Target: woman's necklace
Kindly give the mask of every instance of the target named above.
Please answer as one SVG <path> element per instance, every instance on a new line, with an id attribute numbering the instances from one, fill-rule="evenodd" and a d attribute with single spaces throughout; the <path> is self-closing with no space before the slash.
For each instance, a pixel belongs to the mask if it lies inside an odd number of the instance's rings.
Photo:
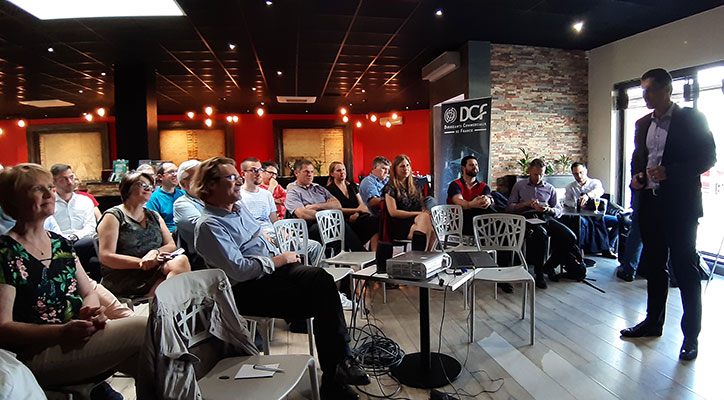
<path id="1" fill-rule="evenodd" d="M 36 251 L 39 252 L 42 257 L 44 257 L 45 253 L 42 249 L 42 247 L 40 247 L 31 242 L 25 238 L 21 238 L 16 234 L 14 234 L 16 241 L 20 242 L 23 246 L 29 246 Z M 45 247 L 46 243 L 43 243 L 42 246 Z"/>

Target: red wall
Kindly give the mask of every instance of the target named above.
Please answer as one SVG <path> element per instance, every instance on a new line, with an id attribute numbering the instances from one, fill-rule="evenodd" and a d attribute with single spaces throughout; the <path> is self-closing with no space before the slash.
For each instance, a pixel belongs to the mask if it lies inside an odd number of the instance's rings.
<path id="1" fill-rule="evenodd" d="M 413 170 L 425 174 L 430 174 L 429 155 L 429 114 L 428 110 L 398 112 L 404 124 L 387 128 L 379 124 L 368 121 L 364 115 L 350 115 L 350 125 L 360 121 L 364 124 L 360 129 L 353 125 L 353 149 L 354 177 L 369 174 L 373 158 L 379 155 L 384 156 L 392 161 L 397 154 L 405 153 L 411 158 Z M 273 120 L 331 120 L 340 119 L 339 115 L 276 114 L 259 117 L 255 114 L 241 114 L 239 122 L 234 128 L 235 140 L 235 158 L 239 161 L 248 157 L 256 157 L 264 161 L 275 159 Z M 0 127 L 4 132 L 0 137 L 0 164 L 11 165 L 27 161 L 26 129 L 17 127 L 15 120 L 0 121 Z M 114 117 L 96 118 L 95 122 L 108 122 L 111 159 L 117 159 L 115 121 Z M 28 124 L 37 125 L 80 123 L 86 121 L 80 118 L 31 120 Z M 186 120 L 186 115 L 159 115 L 158 121 L 173 121 Z M 216 120 L 223 121 L 226 115 L 215 115 Z M 378 117 L 390 116 L 386 114 L 378 114 Z"/>

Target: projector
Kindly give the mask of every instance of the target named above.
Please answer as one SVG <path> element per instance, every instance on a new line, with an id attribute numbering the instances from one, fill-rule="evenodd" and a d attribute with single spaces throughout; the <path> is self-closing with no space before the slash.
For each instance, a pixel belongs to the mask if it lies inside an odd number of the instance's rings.
<path id="1" fill-rule="evenodd" d="M 390 278 L 414 280 L 424 280 L 433 276 L 444 269 L 444 253 L 435 253 L 420 251 L 409 251 L 391 258 L 387 260 L 386 265 L 387 274 Z"/>

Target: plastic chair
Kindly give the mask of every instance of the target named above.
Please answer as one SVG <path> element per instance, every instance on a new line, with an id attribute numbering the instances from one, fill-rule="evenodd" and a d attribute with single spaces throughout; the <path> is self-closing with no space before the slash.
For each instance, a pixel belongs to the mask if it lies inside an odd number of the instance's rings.
<path id="1" fill-rule="evenodd" d="M 507 267 L 483 268 L 476 271 L 475 279 L 496 282 L 496 296 L 497 296 L 497 282 L 516 283 L 523 283 L 524 287 L 521 315 L 521 319 L 525 318 L 526 295 L 529 299 L 530 315 L 530 344 L 534 345 L 535 329 L 535 282 L 533 277 L 528 271 L 528 266 L 521 251 L 524 242 L 526 222 L 524 216 L 508 214 L 490 214 L 473 217 L 473 222 L 476 244 L 480 251 L 495 250 L 494 257 L 497 263 L 497 251 L 512 251 L 514 260 L 516 255 L 522 264 Z"/>
<path id="2" fill-rule="evenodd" d="M 334 265 L 348 265 L 361 269 L 375 261 L 375 252 L 359 252 L 345 251 L 345 232 L 344 227 L 345 222 L 342 210 L 324 210 L 316 212 L 316 217 L 322 241 L 323 249 L 323 253 L 326 255 L 327 245 L 339 241 L 342 249 L 340 253 L 324 260 L 327 264 Z"/>
<path id="3" fill-rule="evenodd" d="M 262 399 L 284 399 L 304 376 L 305 368 L 309 372 L 312 390 L 312 395 L 315 400 L 319 400 L 319 389 L 315 359 L 308 355 L 288 355 L 266 356 L 254 355 L 211 360 L 214 364 L 198 381 L 198 386 L 204 399 L 236 399 L 242 392 L 245 398 Z M 231 285 L 223 272 L 217 268 L 181 274 L 166 280 L 157 287 L 155 300 L 160 305 L 166 304 L 166 309 L 174 308 L 174 319 L 180 335 L 185 338 L 189 349 L 202 345 L 214 336 L 210 331 L 212 311 L 221 312 L 225 309 L 236 309 L 231 292 Z M 216 307 L 214 301 L 193 302 L 189 299 L 176 305 L 180 293 L 203 293 L 209 281 L 218 281 L 219 290 L 225 290 L 232 301 L 221 307 Z M 285 373 L 275 373 L 272 378 L 257 379 L 232 379 L 233 377 L 243 364 L 272 364 L 279 363 L 279 367 Z M 240 326 L 242 322 L 236 313 L 224 312 L 221 317 L 226 321 L 237 319 Z M 215 301 L 223 301 L 223 296 L 218 296 Z M 208 360 L 200 359 L 205 364 Z M 231 378 L 221 379 L 225 376 Z"/>
<path id="4" fill-rule="evenodd" d="M 431 208 L 433 226 L 435 230 L 441 247 L 447 251 L 478 251 L 477 246 L 468 246 L 463 243 L 462 224 L 463 226 L 463 211 L 461 206 L 457 205 L 438 205 Z M 454 237 L 458 238 L 458 243 L 455 247 L 449 248 L 445 247 L 450 237 Z"/>

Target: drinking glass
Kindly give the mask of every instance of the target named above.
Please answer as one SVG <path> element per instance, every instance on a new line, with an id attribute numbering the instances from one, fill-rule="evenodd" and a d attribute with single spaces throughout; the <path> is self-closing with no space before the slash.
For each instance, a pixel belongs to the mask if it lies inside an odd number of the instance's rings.
<path id="1" fill-rule="evenodd" d="M 594 213 L 599 213 L 599 210 L 600 200 L 601 199 L 597 198 L 595 200 L 594 198 L 594 203 L 595 209 Z"/>

